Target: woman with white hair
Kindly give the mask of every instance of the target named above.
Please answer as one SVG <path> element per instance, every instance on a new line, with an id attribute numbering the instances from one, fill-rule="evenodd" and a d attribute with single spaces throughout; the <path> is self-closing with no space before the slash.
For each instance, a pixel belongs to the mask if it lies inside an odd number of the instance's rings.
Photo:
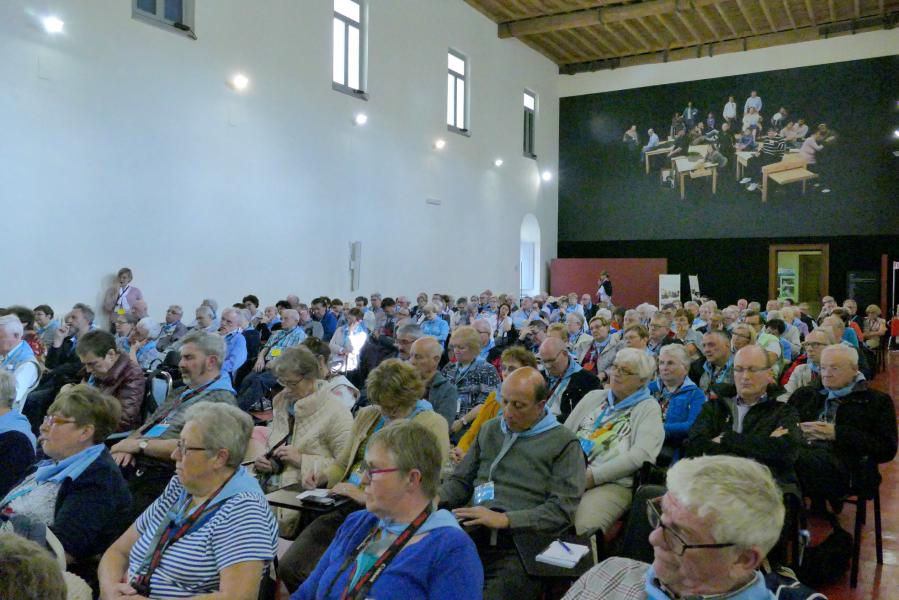
<path id="1" fill-rule="evenodd" d="M 241 465 L 252 429 L 252 421 L 248 414 L 233 406 L 222 403 L 198 402 L 187 410 L 184 426 L 172 457 L 176 462 L 176 473 L 160 496 L 103 555 L 98 571 L 102 598 L 189 598 L 201 595 L 243 600 L 256 599 L 265 568 L 274 558 L 277 547 L 277 524 L 262 490 L 254 477 Z"/>
<path id="2" fill-rule="evenodd" d="M 565 421 L 565 426 L 576 434 L 587 457 L 586 489 L 575 516 L 575 525 L 578 535 L 588 535 L 598 531 L 605 532 L 627 509 L 631 504 L 633 476 L 645 462 L 654 462 L 662 447 L 665 436 L 659 404 L 649 392 L 648 385 L 655 371 L 655 359 L 638 349 L 625 348 L 619 350 L 610 368 L 609 390 L 593 390 L 583 397 Z"/>
<path id="3" fill-rule="evenodd" d="M 705 393 L 688 377 L 691 361 L 683 345 L 669 344 L 661 348 L 658 361 L 658 377 L 649 384 L 649 391 L 659 402 L 664 423 L 665 441 L 661 455 L 667 458 L 672 464 L 680 458 L 682 445 L 690 428 L 697 418 L 706 399 Z"/>
<path id="4" fill-rule="evenodd" d="M 160 326 L 148 316 L 139 320 L 135 326 L 130 339 L 130 348 L 129 353 L 131 360 L 139 365 L 145 370 L 150 370 L 156 367 L 161 360 L 159 353 L 156 348 L 156 340 L 160 332 Z"/>
<path id="5" fill-rule="evenodd" d="M 13 407 L 21 412 L 28 393 L 38 385 L 41 368 L 30 345 L 23 339 L 24 329 L 22 322 L 14 315 L 10 314 L 0 317 L 0 369 L 13 373 L 16 383 L 16 396 Z"/>
<path id="6" fill-rule="evenodd" d="M 422 311 L 424 317 L 420 324 L 421 329 L 424 335 L 435 337 L 443 346 L 450 332 L 449 324 L 440 316 L 441 307 L 432 302 L 425 305 Z"/>

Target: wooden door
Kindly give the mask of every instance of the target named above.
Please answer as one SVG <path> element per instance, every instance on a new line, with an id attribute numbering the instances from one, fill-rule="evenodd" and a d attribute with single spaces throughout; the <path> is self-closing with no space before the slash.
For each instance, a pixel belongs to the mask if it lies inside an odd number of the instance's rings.
<path id="1" fill-rule="evenodd" d="M 820 313 L 821 307 L 822 288 L 823 258 L 821 254 L 801 254 L 799 257 L 799 271 L 798 275 L 799 285 L 799 302 L 807 302 L 809 306 L 809 315 L 816 315 Z"/>

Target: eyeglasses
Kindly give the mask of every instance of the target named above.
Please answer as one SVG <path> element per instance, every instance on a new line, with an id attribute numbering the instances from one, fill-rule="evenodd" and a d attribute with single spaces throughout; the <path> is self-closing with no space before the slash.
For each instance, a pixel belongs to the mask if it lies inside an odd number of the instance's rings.
<path id="1" fill-rule="evenodd" d="M 818 342 L 806 342 L 801 345 L 806 348 L 819 348 L 827 346 L 827 344 Z"/>
<path id="2" fill-rule="evenodd" d="M 730 547 L 736 545 L 731 543 L 709 544 L 688 544 L 678 533 L 662 522 L 662 514 L 661 505 L 662 497 L 658 497 L 647 501 L 647 516 L 650 526 L 654 529 L 662 527 L 663 537 L 666 544 L 675 555 L 682 556 L 688 548 L 698 549 L 702 548 L 715 549 Z"/>
<path id="3" fill-rule="evenodd" d="M 632 376 L 637 374 L 624 368 L 616 364 L 613 364 L 608 368 L 612 371 L 622 376 Z"/>
<path id="4" fill-rule="evenodd" d="M 539 364 L 546 364 L 554 362 L 561 356 L 566 353 L 566 350 L 562 350 L 554 357 L 550 359 L 545 359 L 539 356 L 538 355 L 536 359 Z"/>
<path id="5" fill-rule="evenodd" d="M 360 472 L 362 476 L 371 480 L 374 475 L 382 473 L 396 472 L 402 470 L 399 468 L 392 468 L 372 469 L 370 465 L 365 461 L 363 461 L 360 466 Z"/>
<path id="6" fill-rule="evenodd" d="M 731 334 L 735 337 L 737 337 L 748 340 L 752 340 L 751 335 L 733 332 L 735 333 Z"/>
<path id="7" fill-rule="evenodd" d="M 277 380 L 278 384 L 285 388 L 292 387 L 298 384 L 304 380 L 304 377 L 296 380 L 283 380 L 279 378 Z"/>
<path id="8" fill-rule="evenodd" d="M 512 373 L 520 367 L 517 365 L 506 364 L 502 364 L 501 367 L 501 371 L 506 374 Z"/>
<path id="9" fill-rule="evenodd" d="M 750 373 L 761 373 L 770 370 L 770 367 L 746 367 L 741 366 L 737 367 L 733 367 L 733 373 L 740 374 L 749 372 Z"/>
<path id="10" fill-rule="evenodd" d="M 204 447 L 195 447 L 187 446 L 185 441 L 179 439 L 177 443 L 176 448 L 179 454 L 185 457 L 189 451 L 193 451 L 208 450 Z"/>
<path id="11" fill-rule="evenodd" d="M 76 423 L 75 419 L 61 417 L 56 415 L 47 415 L 43 420 L 43 426 L 50 427 L 57 425 L 61 425 L 69 423 Z"/>

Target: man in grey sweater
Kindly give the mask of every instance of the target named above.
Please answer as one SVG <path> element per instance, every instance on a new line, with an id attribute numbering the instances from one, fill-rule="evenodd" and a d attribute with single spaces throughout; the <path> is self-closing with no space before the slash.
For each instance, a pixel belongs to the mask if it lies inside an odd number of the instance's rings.
<path id="1" fill-rule="evenodd" d="M 440 489 L 441 504 L 451 509 L 466 527 L 477 527 L 471 531 L 485 569 L 485 598 L 539 598 L 541 593 L 540 581 L 526 575 L 512 536 L 525 532 L 558 534 L 570 528 L 585 486 L 585 459 L 577 439 L 568 429 L 562 427 L 546 407 L 548 392 L 543 378 L 537 370 L 525 366 L 507 377 L 502 388 L 502 415 L 484 424 L 469 452 Z"/>

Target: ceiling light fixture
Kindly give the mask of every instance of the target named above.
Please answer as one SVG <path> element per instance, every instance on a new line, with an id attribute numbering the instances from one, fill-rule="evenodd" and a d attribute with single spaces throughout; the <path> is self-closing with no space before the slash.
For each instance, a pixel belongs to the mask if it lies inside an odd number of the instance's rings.
<path id="1" fill-rule="evenodd" d="M 249 83 L 249 78 L 240 72 L 232 77 L 231 82 L 230 82 L 233 89 L 237 91 L 244 91 L 248 87 Z"/>
<path id="2" fill-rule="evenodd" d="M 56 16 L 48 16 L 42 19 L 42 23 L 45 30 L 48 33 L 54 34 L 62 32 L 64 27 L 64 22 Z"/>
<path id="3" fill-rule="evenodd" d="M 446 141 L 442 138 L 438 138 L 434 143 L 434 148 L 438 150 L 442 150 L 446 145 Z"/>

